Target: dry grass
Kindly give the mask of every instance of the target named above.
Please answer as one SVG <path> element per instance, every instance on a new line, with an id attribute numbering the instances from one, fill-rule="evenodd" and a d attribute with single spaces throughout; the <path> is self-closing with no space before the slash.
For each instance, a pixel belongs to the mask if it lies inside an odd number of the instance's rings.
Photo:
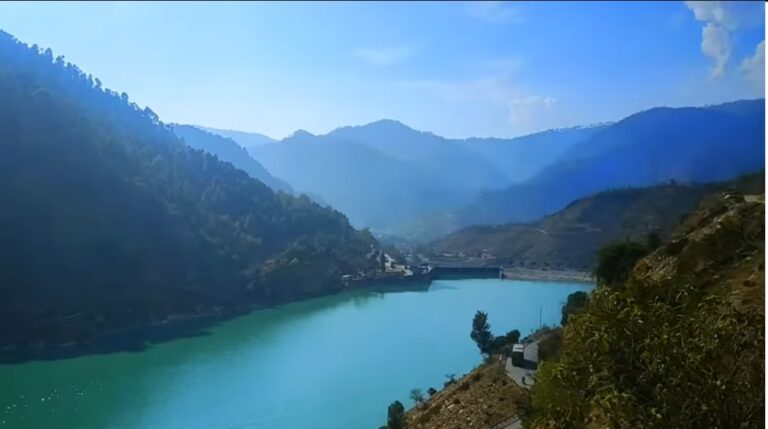
<path id="1" fill-rule="evenodd" d="M 495 359 L 481 366 L 434 395 L 420 407 L 415 407 L 407 413 L 408 429 L 480 429 L 489 428 L 515 414 L 517 410 L 517 405 L 525 393 L 505 373 L 502 364 Z"/>

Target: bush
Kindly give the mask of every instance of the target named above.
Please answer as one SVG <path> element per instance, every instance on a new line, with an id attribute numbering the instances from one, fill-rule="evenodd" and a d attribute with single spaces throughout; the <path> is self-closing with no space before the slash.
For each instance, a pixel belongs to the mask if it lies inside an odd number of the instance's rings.
<path id="1" fill-rule="evenodd" d="M 639 260 L 648 253 L 648 249 L 646 245 L 629 240 L 625 240 L 612 243 L 605 246 L 598 251 L 598 263 L 594 273 L 597 280 L 598 284 L 610 287 L 617 287 L 625 282 L 638 260 Z"/>
<path id="2" fill-rule="evenodd" d="M 456 378 L 455 380 L 456 374 L 447 374 L 444 376 L 448 379 L 445 383 L 444 381 L 444 387 L 447 387 L 452 385 L 456 383 Z"/>
<path id="3" fill-rule="evenodd" d="M 388 408 L 387 429 L 401 429 L 405 428 L 406 421 L 405 416 L 405 409 L 403 405 L 400 401 L 394 401 Z"/>
<path id="4" fill-rule="evenodd" d="M 582 312 L 564 328 L 562 351 L 558 360 L 543 359 L 532 392 L 533 418 L 541 428 L 580 427 L 596 410 L 619 427 L 667 428 L 722 427 L 763 427 L 764 385 L 763 318 L 758 314 L 741 311 L 716 295 L 702 296 L 691 283 L 679 286 L 669 303 L 657 298 L 669 292 L 644 283 L 626 285 L 629 290 L 597 289 Z M 538 352 L 544 353 L 550 347 L 542 341 Z"/>
<path id="5" fill-rule="evenodd" d="M 554 360 L 559 357 L 562 345 L 562 331 L 558 329 L 551 332 L 546 338 L 539 342 L 538 349 L 538 358 L 540 362 Z"/>
<path id="6" fill-rule="evenodd" d="M 514 344 L 519 342 L 520 338 L 520 331 L 516 329 L 510 331 L 506 334 L 505 338 L 508 344 Z"/>
<path id="7" fill-rule="evenodd" d="M 409 397 L 414 403 L 417 406 L 421 404 L 425 401 L 425 398 L 421 390 L 422 389 L 415 388 L 410 391 Z"/>
<path id="8" fill-rule="evenodd" d="M 603 275 L 603 281 L 613 280 L 612 287 L 599 287 L 592 292 L 583 308 L 562 328 L 562 348 L 558 360 L 545 360 L 540 367 L 536 382 L 532 389 L 532 411 L 526 426 L 540 428 L 573 428 L 596 427 L 633 428 L 764 428 L 765 393 L 764 288 L 755 286 L 764 279 L 764 205 L 719 199 L 714 204 L 694 213 L 685 237 L 675 240 L 686 244 L 675 246 L 667 245 L 657 258 L 643 260 L 626 282 L 617 283 L 629 270 L 620 275 Z M 636 243 L 623 242 L 610 248 L 603 262 L 615 256 L 613 267 L 631 267 L 627 262 L 643 251 Z"/>
<path id="9" fill-rule="evenodd" d="M 570 315 L 575 313 L 583 307 L 587 303 L 588 299 L 588 294 L 582 291 L 578 291 L 573 293 L 568 296 L 566 304 L 563 306 L 562 311 L 561 325 L 564 326 L 567 322 Z"/>

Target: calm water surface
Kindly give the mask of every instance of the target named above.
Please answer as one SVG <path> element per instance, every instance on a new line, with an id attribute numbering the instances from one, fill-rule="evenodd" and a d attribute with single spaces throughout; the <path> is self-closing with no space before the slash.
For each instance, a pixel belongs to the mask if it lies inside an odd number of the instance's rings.
<path id="1" fill-rule="evenodd" d="M 488 280 L 448 280 L 434 282 L 428 291 L 380 293 L 365 291 L 291 304 L 226 321 L 208 330 L 208 335 L 180 339 L 152 346 L 143 352 L 127 352 L 0 366 L 0 427 L 18 428 L 127 429 L 246 429 L 355 429 L 376 428 L 385 422 L 387 405 L 397 398 L 407 405 L 410 388 L 441 387 L 447 373 L 465 374 L 482 360 L 469 336 L 472 317 L 477 309 L 486 311 L 495 334 L 500 335 L 515 327 L 525 334 L 538 327 L 541 307 L 543 324 L 559 324 L 561 306 L 569 293 L 591 288 L 583 284 Z"/>

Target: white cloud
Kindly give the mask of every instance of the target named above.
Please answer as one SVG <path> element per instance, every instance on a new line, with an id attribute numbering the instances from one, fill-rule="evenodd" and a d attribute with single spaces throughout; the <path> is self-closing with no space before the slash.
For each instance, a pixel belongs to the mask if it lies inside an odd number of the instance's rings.
<path id="1" fill-rule="evenodd" d="M 754 55 L 743 60 L 741 64 L 741 69 L 745 77 L 755 85 L 760 95 L 764 95 L 765 89 L 765 42 L 763 39 L 757 46 Z"/>
<path id="2" fill-rule="evenodd" d="M 734 28 L 735 24 L 720 1 L 685 1 L 686 6 L 693 12 L 696 20 L 706 23 L 702 31 L 701 51 L 708 57 L 712 58 L 715 63 L 711 74 L 711 78 L 718 78 L 723 76 L 731 51 L 729 33 L 729 28 Z"/>
<path id="3" fill-rule="evenodd" d="M 375 49 L 371 48 L 359 49 L 353 52 L 354 56 L 372 65 L 381 67 L 394 65 L 402 62 L 410 58 L 416 53 L 416 49 L 410 46 L 397 46 L 395 47 L 379 48 Z"/>
<path id="4" fill-rule="evenodd" d="M 724 27 L 708 22 L 702 31 L 702 39 L 701 48 L 703 53 L 714 60 L 715 64 L 711 74 L 711 78 L 718 78 L 723 76 L 729 58 L 731 53 L 731 48 L 728 31 Z"/>
<path id="5" fill-rule="evenodd" d="M 738 29 L 756 27 L 762 27 L 764 24 L 764 7 L 762 2 L 756 1 L 685 1 L 686 6 L 693 12 L 696 20 L 703 22 L 712 22 L 725 27 L 731 31 Z"/>
<path id="6" fill-rule="evenodd" d="M 470 1 L 468 4 L 468 9 L 470 14 L 478 18 L 495 23 L 512 23 L 521 21 L 521 17 L 519 11 L 513 7 L 512 2 L 500 1 Z"/>
<path id="7" fill-rule="evenodd" d="M 724 75 L 732 50 L 731 33 L 739 29 L 763 25 L 764 17 L 762 2 L 687 1 L 684 4 L 692 11 L 696 20 L 705 23 L 702 33 L 701 51 L 714 61 L 711 78 L 718 78 Z"/>
<path id="8" fill-rule="evenodd" d="M 684 1 L 685 5 L 694 13 L 696 20 L 703 22 L 713 22 L 723 25 L 727 20 L 727 15 L 725 9 L 720 1 Z"/>

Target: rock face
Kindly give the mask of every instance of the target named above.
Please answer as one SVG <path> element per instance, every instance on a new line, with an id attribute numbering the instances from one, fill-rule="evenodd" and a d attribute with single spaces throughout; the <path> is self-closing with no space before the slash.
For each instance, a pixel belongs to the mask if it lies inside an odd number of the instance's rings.
<path id="1" fill-rule="evenodd" d="M 438 392 L 420 406 L 415 406 L 407 413 L 408 428 L 433 429 L 481 429 L 490 428 L 516 414 L 518 405 L 525 398 L 523 390 L 508 378 L 501 363 L 496 359 L 483 365 Z"/>
<path id="2" fill-rule="evenodd" d="M 731 297 L 740 297 L 739 306 L 749 304 L 750 309 L 764 313 L 762 302 L 764 297 L 762 285 L 764 281 L 764 196 L 743 196 L 737 193 L 725 193 L 712 198 L 703 204 L 702 208 L 688 217 L 669 243 L 638 263 L 633 274 L 636 281 L 653 283 L 672 288 L 673 283 L 684 279 L 695 282 L 700 290 L 715 289 L 727 290 Z M 757 298 L 761 302 L 753 302 L 752 298 Z"/>

